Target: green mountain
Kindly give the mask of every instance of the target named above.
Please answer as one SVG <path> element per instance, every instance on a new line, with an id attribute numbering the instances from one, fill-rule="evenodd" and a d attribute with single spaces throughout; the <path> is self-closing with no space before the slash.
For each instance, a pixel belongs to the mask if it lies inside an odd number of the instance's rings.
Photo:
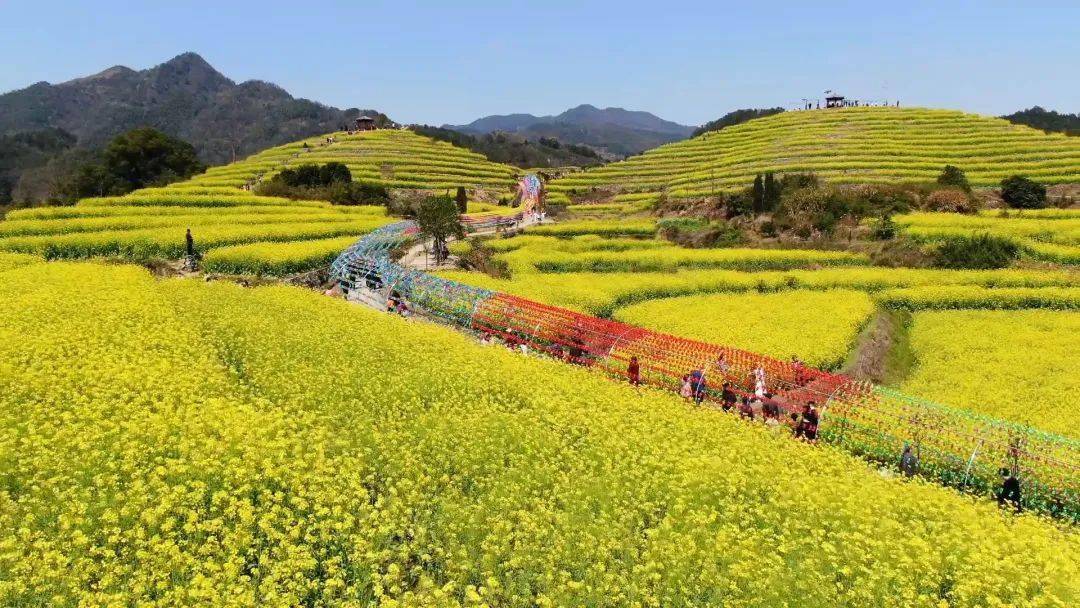
<path id="1" fill-rule="evenodd" d="M 56 84 L 41 82 L 0 96 L 0 135 L 48 139 L 48 134 L 61 130 L 74 138 L 73 150 L 97 150 L 113 137 L 134 127 L 149 126 L 192 143 L 203 161 L 211 165 L 228 162 L 276 145 L 339 129 L 362 111 L 358 109 L 342 110 L 295 97 L 276 85 L 260 81 L 235 82 L 221 74 L 196 53 L 185 53 L 157 66 L 139 72 L 120 65 L 94 75 Z M 0 173 L 0 179 L 8 188 L 31 199 L 63 164 L 57 157 L 66 152 L 40 154 L 29 150 L 5 164 L 19 167 Z M 18 187 L 24 173 L 31 169 L 39 169 L 28 184 Z M 55 162 L 54 172 L 44 168 L 48 162 Z"/>

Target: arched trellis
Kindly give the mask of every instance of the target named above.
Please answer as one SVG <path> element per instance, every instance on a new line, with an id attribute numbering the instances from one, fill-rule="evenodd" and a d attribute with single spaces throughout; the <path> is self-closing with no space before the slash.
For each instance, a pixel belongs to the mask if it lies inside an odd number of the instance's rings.
<path id="1" fill-rule="evenodd" d="M 394 263 L 390 252 L 414 238 L 418 231 L 415 222 L 403 221 L 381 227 L 357 241 L 334 261 L 330 271 L 346 293 L 362 291 L 377 294 L 382 306 L 393 293 L 405 298 L 414 310 L 463 329 L 498 336 L 513 344 L 523 344 L 578 365 L 591 366 L 622 377 L 632 356 L 638 356 L 642 383 L 676 391 L 684 374 L 700 368 L 708 379 L 707 399 L 716 400 L 725 380 L 744 395 L 753 392 L 752 370 L 760 368 L 765 372 L 767 387 L 783 410 L 797 412 L 812 399 L 823 409 L 820 440 L 876 462 L 895 463 L 905 443 L 919 447 L 921 474 L 950 486 L 985 495 L 1000 482 L 996 470 L 1007 466 L 1024 478 L 1024 506 L 1075 521 L 1080 519 L 1080 442 L 1013 423 L 947 407 L 864 382 L 733 348 L 677 337 L 451 281 Z"/>

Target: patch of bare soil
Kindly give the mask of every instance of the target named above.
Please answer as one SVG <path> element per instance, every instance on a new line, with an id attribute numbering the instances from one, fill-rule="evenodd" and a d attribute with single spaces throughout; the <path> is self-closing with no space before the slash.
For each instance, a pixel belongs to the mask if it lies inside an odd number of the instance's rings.
<path id="1" fill-rule="evenodd" d="M 882 309 L 861 333 L 851 354 L 841 371 L 855 379 L 873 382 L 879 384 L 898 384 L 907 374 L 911 365 L 911 359 L 904 314 Z"/>
<path id="2" fill-rule="evenodd" d="M 583 192 L 570 194 L 569 197 L 573 204 L 591 204 L 610 203 L 614 198 L 616 192 L 612 190 L 601 188 L 593 188 Z"/>

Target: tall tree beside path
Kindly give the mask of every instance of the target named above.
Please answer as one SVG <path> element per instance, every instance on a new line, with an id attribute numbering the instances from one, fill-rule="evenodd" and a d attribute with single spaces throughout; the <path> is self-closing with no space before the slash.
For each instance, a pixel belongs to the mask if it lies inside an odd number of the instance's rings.
<path id="1" fill-rule="evenodd" d="M 454 199 L 446 195 L 428 197 L 422 201 L 417 209 L 415 220 L 423 237 L 433 239 L 435 248 L 436 262 L 440 263 L 445 260 L 447 253 L 447 240 L 451 237 L 464 238 L 464 230 L 461 224 L 459 209 Z"/>

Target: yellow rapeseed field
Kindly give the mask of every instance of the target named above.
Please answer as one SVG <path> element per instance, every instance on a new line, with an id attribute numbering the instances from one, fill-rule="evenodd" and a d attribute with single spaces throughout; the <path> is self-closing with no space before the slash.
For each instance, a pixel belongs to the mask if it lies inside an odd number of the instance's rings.
<path id="1" fill-rule="evenodd" d="M 743 349 L 785 359 L 794 354 L 814 367 L 832 368 L 842 363 L 862 326 L 869 320 L 875 309 L 874 303 L 865 293 L 851 290 L 832 290 L 822 291 L 795 290 L 777 293 L 750 293 L 676 297 L 645 302 L 616 310 L 614 316 L 616 320 L 680 336 Z"/>
<path id="2" fill-rule="evenodd" d="M 1080 423 L 1075 415 L 1076 396 L 1080 394 L 1080 368 L 1077 364 L 1076 342 L 1080 332 L 1080 312 L 1041 310 L 998 311 L 990 310 L 954 310 L 915 312 L 911 334 L 912 349 L 916 359 L 915 369 L 902 388 L 908 393 L 1001 418 L 1005 418 L 1071 437 L 1080 438 Z"/>
<path id="3" fill-rule="evenodd" d="M 0 606 L 522 606 L 627 605 L 650 606 L 1071 606 L 1080 601 L 1080 534 L 1039 517 L 1005 515 L 997 507 L 924 482 L 887 479 L 835 449 L 804 445 L 713 411 L 695 410 L 673 397 L 622 385 L 582 370 L 481 346 L 451 330 L 394 318 L 290 287 L 250 289 L 198 281 L 157 281 L 134 267 L 81 263 L 27 263 L 0 275 Z"/>

